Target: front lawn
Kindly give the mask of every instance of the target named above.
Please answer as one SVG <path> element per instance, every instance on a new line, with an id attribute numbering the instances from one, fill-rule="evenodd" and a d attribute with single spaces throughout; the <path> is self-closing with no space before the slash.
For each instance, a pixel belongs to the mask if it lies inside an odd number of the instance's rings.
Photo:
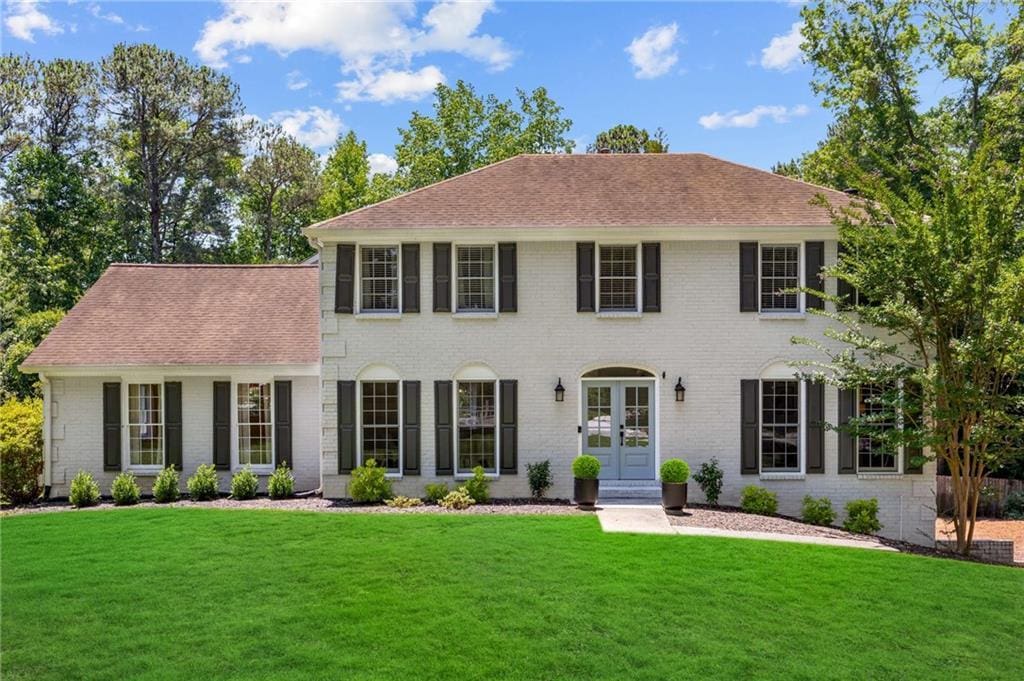
<path id="1" fill-rule="evenodd" d="M 1024 570 L 866 550 L 714 538 L 601 534 L 596 518 L 543 516 L 376 515 L 173 508 L 39 514 L 3 519 L 0 584 L 2 673 L 5 679 L 132 678 L 616 679 L 801 678 L 1024 678 L 1019 636 L 1024 614 Z"/>

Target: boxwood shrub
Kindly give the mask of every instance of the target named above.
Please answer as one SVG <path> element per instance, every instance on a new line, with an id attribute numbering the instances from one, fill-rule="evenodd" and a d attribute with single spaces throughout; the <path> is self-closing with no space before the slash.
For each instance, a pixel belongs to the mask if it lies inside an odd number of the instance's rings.
<path id="1" fill-rule="evenodd" d="M 79 471 L 72 480 L 70 485 L 69 500 L 72 505 L 78 508 L 93 506 L 99 503 L 100 497 L 100 490 L 98 485 L 93 477 L 89 472 L 83 471 Z"/>
<path id="2" fill-rule="evenodd" d="M 601 465 L 600 460 L 591 455 L 583 454 L 574 459 L 572 465 L 572 469 L 574 477 L 580 479 L 596 479 L 600 473 Z"/>
<path id="3" fill-rule="evenodd" d="M 831 500 L 827 497 L 823 497 L 816 499 L 809 495 L 805 495 L 803 499 L 802 510 L 802 518 L 804 522 L 821 526 L 831 526 L 835 520 L 836 514 L 832 506 Z"/>
<path id="4" fill-rule="evenodd" d="M 294 492 L 294 476 L 291 470 L 286 464 L 282 463 L 274 471 L 268 479 L 267 491 L 271 499 L 281 499 L 291 497 Z"/>
<path id="5" fill-rule="evenodd" d="M 434 503 L 438 503 L 447 496 L 450 490 L 447 483 L 442 482 L 438 483 L 428 483 L 425 489 L 425 493 L 428 500 Z"/>
<path id="6" fill-rule="evenodd" d="M 490 481 L 486 476 L 485 469 L 481 466 L 477 466 L 473 468 L 473 477 L 465 482 L 463 486 L 469 495 L 478 503 L 486 503 L 489 499 L 489 489 Z"/>
<path id="7" fill-rule="evenodd" d="M 187 486 L 190 497 L 193 501 L 207 501 L 215 499 L 219 496 L 219 482 L 216 469 L 213 464 L 202 464 L 197 468 L 196 473 L 187 480 Z"/>
<path id="8" fill-rule="evenodd" d="M 740 505 L 743 510 L 749 513 L 768 516 L 775 515 L 777 511 L 777 495 L 773 492 L 761 487 L 754 485 L 750 485 L 743 488 L 741 492 L 741 500 Z"/>
<path id="9" fill-rule="evenodd" d="M 111 486 L 111 496 L 115 504 L 121 506 L 138 504 L 141 496 L 141 491 L 134 475 L 129 472 L 122 472 L 115 477 Z"/>
<path id="10" fill-rule="evenodd" d="M 356 502 L 380 502 L 393 496 L 391 483 L 386 477 L 386 469 L 379 467 L 374 458 L 367 458 L 363 465 L 353 469 L 348 487 L 349 496 Z"/>
<path id="11" fill-rule="evenodd" d="M 853 500 L 846 503 L 847 517 L 842 527 L 849 532 L 865 534 L 875 534 L 880 531 L 883 526 L 878 520 L 877 516 L 879 508 L 877 498 Z"/>
<path id="12" fill-rule="evenodd" d="M 177 501 L 180 497 L 180 473 L 172 466 L 168 466 L 159 473 L 154 482 L 153 487 L 153 496 L 156 503 L 171 503 Z"/>
<path id="13" fill-rule="evenodd" d="M 686 483 L 689 478 L 690 472 L 688 464 L 683 460 L 676 458 L 671 458 L 666 460 L 661 464 L 660 471 L 660 475 L 662 482 L 669 483 Z"/>
<path id="14" fill-rule="evenodd" d="M 255 498 L 257 494 L 259 485 L 258 478 L 247 465 L 243 470 L 239 471 L 232 477 L 231 484 L 231 497 L 237 500 L 246 500 Z"/>

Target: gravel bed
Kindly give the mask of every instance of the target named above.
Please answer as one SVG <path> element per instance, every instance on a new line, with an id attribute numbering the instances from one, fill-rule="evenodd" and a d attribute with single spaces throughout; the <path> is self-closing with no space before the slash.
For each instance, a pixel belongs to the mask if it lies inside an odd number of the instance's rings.
<path id="1" fill-rule="evenodd" d="M 775 516 L 762 516 L 745 513 L 737 509 L 694 507 L 688 506 L 682 516 L 668 516 L 670 524 L 677 526 L 699 527 L 739 531 L 767 532 L 771 533 L 877 542 L 878 538 L 871 536 L 851 533 L 837 528 L 810 525 L 796 520 Z"/>

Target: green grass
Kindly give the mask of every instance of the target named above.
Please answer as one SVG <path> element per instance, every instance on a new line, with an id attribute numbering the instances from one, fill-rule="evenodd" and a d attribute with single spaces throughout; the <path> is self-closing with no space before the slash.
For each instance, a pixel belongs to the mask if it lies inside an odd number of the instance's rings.
<path id="1" fill-rule="evenodd" d="M 605 535 L 593 517 L 368 515 L 174 508 L 44 514 L 3 519 L 0 585 L 3 679 L 251 678 L 414 679 L 649 679 L 770 678 L 805 679 L 1024 678 L 1020 633 L 1024 614 L 1024 570 L 864 550 L 698 537 Z"/>

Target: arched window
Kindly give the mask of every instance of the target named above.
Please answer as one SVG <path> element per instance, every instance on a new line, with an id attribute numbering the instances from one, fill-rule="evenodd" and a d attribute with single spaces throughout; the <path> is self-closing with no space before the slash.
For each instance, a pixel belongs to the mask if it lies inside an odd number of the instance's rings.
<path id="1" fill-rule="evenodd" d="M 372 458 L 378 466 L 386 469 L 388 473 L 397 474 L 401 472 L 401 433 L 400 378 L 398 372 L 388 365 L 374 364 L 363 368 L 357 376 L 359 389 L 359 413 L 360 419 L 359 442 L 360 464 Z"/>
<path id="2" fill-rule="evenodd" d="M 632 367 L 627 367 L 613 366 L 611 367 L 602 367 L 585 372 L 582 376 L 584 378 L 654 378 L 654 374 L 649 371 L 643 369 Z"/>
<path id="3" fill-rule="evenodd" d="M 481 466 L 488 474 L 496 474 L 498 465 L 498 449 L 497 426 L 498 402 L 497 375 L 488 365 L 477 363 L 463 366 L 456 373 L 454 382 L 457 430 L 455 435 L 456 441 L 456 474 L 468 474 L 477 466 Z"/>
<path id="4" fill-rule="evenodd" d="M 798 473 L 802 471 L 802 440 L 803 386 L 792 367 L 783 362 L 774 362 L 761 372 L 760 381 L 759 420 L 760 424 L 759 445 L 760 470 L 764 473 Z"/>

